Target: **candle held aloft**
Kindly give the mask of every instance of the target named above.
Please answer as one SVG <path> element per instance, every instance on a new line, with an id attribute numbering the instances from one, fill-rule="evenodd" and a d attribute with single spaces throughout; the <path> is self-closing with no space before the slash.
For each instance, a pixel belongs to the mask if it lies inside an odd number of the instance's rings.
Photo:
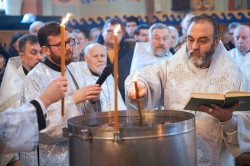
<path id="1" fill-rule="evenodd" d="M 114 118 L 115 122 L 114 127 L 115 133 L 118 133 L 118 32 L 120 28 L 120 25 L 119 25 L 115 28 L 114 33 L 114 77 L 115 87 L 114 85 L 115 91 L 114 89 L 115 93 L 115 107 Z"/>
<path id="2" fill-rule="evenodd" d="M 65 26 L 64 24 L 68 21 L 70 16 L 72 15 L 71 13 L 67 13 L 66 17 L 63 19 L 61 25 L 60 23 L 61 37 L 61 76 L 64 76 L 65 74 Z M 62 98 L 61 109 L 61 116 L 64 116 L 64 98 Z"/>

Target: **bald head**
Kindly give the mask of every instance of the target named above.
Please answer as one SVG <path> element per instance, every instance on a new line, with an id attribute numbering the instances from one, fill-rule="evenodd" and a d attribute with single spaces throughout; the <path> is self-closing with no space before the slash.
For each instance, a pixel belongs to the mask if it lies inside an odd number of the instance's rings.
<path id="1" fill-rule="evenodd" d="M 244 54 L 250 50 L 250 27 L 245 25 L 241 25 L 237 27 L 234 32 L 234 37 L 235 47 L 243 54 Z"/>
<path id="2" fill-rule="evenodd" d="M 107 57 L 106 50 L 104 46 L 98 43 L 92 43 L 86 47 L 84 51 L 85 53 L 84 57 L 86 62 L 88 65 L 89 69 L 96 73 L 100 75 L 105 67 L 107 62 Z"/>

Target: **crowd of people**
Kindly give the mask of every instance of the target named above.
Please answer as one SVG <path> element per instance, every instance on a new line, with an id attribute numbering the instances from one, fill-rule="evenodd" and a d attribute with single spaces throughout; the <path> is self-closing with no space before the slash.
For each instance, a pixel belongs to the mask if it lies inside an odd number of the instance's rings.
<path id="1" fill-rule="evenodd" d="M 89 113 L 110 111 L 114 110 L 114 83 L 113 72 L 101 86 L 95 83 L 107 65 L 113 66 L 114 60 L 114 30 L 119 24 L 122 28 L 118 29 L 118 100 L 119 104 L 118 110 L 137 110 L 135 89 L 132 85 L 135 74 L 138 78 L 139 94 L 143 109 L 182 110 L 191 92 L 224 93 L 231 91 L 250 91 L 250 27 L 239 23 L 230 23 L 225 35 L 226 42 L 223 44 L 221 40 L 218 22 L 211 16 L 205 15 L 196 15 L 189 13 L 182 19 L 180 32 L 173 26 L 169 26 L 162 23 L 156 23 L 150 26 L 144 24 L 140 25 L 138 19 L 132 16 L 127 18 L 125 28 L 118 19 L 108 19 L 102 29 L 94 28 L 90 30 L 89 37 L 79 29 L 67 29 L 65 35 L 65 76 L 61 78 L 61 37 L 60 24 L 53 21 L 45 23 L 41 22 L 35 22 L 29 27 L 30 34 L 15 33 L 11 39 L 8 51 L 4 51 L 1 46 L 0 60 L 0 164 L 35 165 L 69 165 L 68 148 L 67 138 L 62 137 L 62 127 L 67 126 L 67 120 L 73 117 Z M 250 150 L 250 136 L 249 132 L 250 114 L 245 112 L 235 111 L 239 103 L 235 103 L 231 108 L 222 108 L 216 105 L 206 106 L 199 106 L 200 112 L 195 114 L 196 122 L 197 165 L 234 165 L 234 157 Z M 65 116 L 61 116 L 61 104 L 60 99 L 65 96 Z M 10 126 L 10 119 L 14 115 L 15 119 Z"/>

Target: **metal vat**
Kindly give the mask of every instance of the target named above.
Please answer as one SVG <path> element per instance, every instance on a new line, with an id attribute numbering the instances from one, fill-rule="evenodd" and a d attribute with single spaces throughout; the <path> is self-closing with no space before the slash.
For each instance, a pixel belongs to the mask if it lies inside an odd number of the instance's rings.
<path id="1" fill-rule="evenodd" d="M 113 133 L 114 112 L 101 112 L 75 117 L 68 120 L 68 131 L 66 132 L 69 137 L 69 158 L 71 166 L 152 166 L 159 166 L 163 165 L 180 166 L 196 166 L 196 147 L 195 124 L 194 114 L 181 111 L 171 111 L 167 110 L 157 111 L 148 110 L 142 112 L 143 121 L 138 120 L 138 113 L 135 111 L 118 111 L 119 123 L 119 134 L 117 135 Z"/>

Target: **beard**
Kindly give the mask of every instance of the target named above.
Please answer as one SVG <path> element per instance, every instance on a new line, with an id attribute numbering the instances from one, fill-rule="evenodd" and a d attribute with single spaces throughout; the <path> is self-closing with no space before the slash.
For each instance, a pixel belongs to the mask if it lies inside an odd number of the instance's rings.
<path id="1" fill-rule="evenodd" d="M 167 55 L 168 49 L 167 49 L 163 47 L 157 47 L 154 51 L 153 49 L 153 54 L 157 56 L 161 56 L 160 57 Z"/>
<path id="2" fill-rule="evenodd" d="M 198 67 L 202 66 L 208 63 L 211 59 L 215 51 L 215 41 L 214 41 L 210 49 L 208 50 L 210 51 L 203 52 L 197 49 L 195 50 L 188 50 L 188 47 L 186 43 L 186 51 L 188 58 L 189 61 L 193 64 Z M 192 55 L 193 53 L 200 54 L 200 56 L 198 55 Z"/>
<path id="3" fill-rule="evenodd" d="M 71 63 L 72 61 L 73 63 L 73 54 L 72 50 L 70 50 L 66 52 L 65 55 L 65 65 L 67 65 Z M 62 55 L 58 56 L 51 51 L 51 56 L 50 56 L 52 61 L 56 64 L 60 66 L 61 64 L 61 56 Z"/>

